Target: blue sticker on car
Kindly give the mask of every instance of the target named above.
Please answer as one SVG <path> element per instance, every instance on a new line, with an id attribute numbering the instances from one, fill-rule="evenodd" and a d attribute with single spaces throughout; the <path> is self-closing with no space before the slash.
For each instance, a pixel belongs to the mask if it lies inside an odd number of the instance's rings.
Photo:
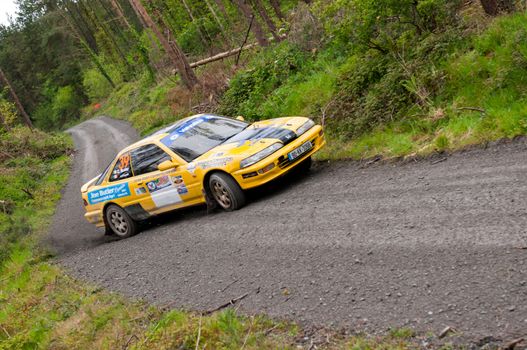
<path id="1" fill-rule="evenodd" d="M 203 122 L 213 118 L 210 116 L 206 115 L 201 117 L 192 119 L 183 123 L 169 133 L 169 135 L 165 137 L 161 140 L 162 143 L 168 146 L 179 137 Z"/>
<path id="2" fill-rule="evenodd" d="M 111 200 L 126 197 L 131 195 L 128 182 L 123 184 L 120 184 L 93 191 L 88 193 L 88 200 L 91 205 Z"/>

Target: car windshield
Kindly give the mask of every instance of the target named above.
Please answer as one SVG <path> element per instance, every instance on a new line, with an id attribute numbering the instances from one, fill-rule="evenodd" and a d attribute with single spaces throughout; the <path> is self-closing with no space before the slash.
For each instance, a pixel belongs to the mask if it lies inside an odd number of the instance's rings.
<path id="1" fill-rule="evenodd" d="M 113 162 L 113 159 L 108 165 L 104 171 L 100 174 L 95 184 L 95 185 L 99 185 L 103 182 L 106 177 L 107 173 L 108 173 Z"/>
<path id="2" fill-rule="evenodd" d="M 217 116 L 205 115 L 198 117 L 189 119 L 175 125 L 167 130 L 169 134 L 160 141 L 186 161 L 190 162 L 247 128 L 249 124 L 236 120 Z"/>

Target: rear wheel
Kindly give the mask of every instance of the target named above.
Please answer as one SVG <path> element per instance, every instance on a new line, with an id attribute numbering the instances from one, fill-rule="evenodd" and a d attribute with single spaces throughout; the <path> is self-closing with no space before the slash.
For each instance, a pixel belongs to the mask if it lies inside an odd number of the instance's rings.
<path id="1" fill-rule="evenodd" d="M 138 233 L 138 226 L 136 222 L 127 214 L 125 210 L 120 207 L 116 205 L 110 205 L 105 211 L 107 229 L 110 229 L 117 237 L 122 238 L 127 238 L 132 236 Z"/>
<path id="2" fill-rule="evenodd" d="M 209 188 L 212 196 L 219 206 L 228 211 L 236 210 L 242 207 L 245 203 L 245 195 L 243 191 L 235 180 L 227 174 L 219 173 L 211 174 L 209 181 Z"/>

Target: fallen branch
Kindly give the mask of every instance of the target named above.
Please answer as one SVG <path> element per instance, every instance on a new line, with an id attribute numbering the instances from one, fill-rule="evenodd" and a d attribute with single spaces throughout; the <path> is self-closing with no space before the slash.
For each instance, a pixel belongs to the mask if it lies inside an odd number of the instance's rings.
<path id="1" fill-rule="evenodd" d="M 505 350 L 511 350 L 515 349 L 516 345 L 517 345 L 523 342 L 524 340 L 524 338 L 520 338 L 513 340 L 505 345 L 502 349 Z"/>
<path id="2" fill-rule="evenodd" d="M 0 151 L 1 154 L 12 159 L 14 159 L 16 158 L 12 155 L 6 152 L 2 151 Z"/>
<path id="3" fill-rule="evenodd" d="M 486 114 L 486 110 L 482 108 L 474 107 L 458 107 L 457 110 L 463 110 L 476 111 L 482 113 L 482 114 Z"/>
<path id="4" fill-rule="evenodd" d="M 455 333 L 456 331 L 455 329 L 449 326 L 447 326 L 438 334 L 438 338 L 441 339 L 445 337 L 448 333 L 453 332 Z"/>
<path id="5" fill-rule="evenodd" d="M 264 335 L 267 336 L 273 331 L 278 328 L 279 325 L 278 324 L 268 329 L 264 332 Z"/>
<path id="6" fill-rule="evenodd" d="M 374 157 L 374 158 L 367 161 L 359 167 L 361 168 L 359 169 L 363 169 L 373 164 L 382 160 L 382 157 L 378 155 L 379 156 Z"/>
<path id="7" fill-rule="evenodd" d="M 34 199 L 34 196 L 28 189 L 22 188 L 22 191 L 27 194 L 30 198 L 30 199 Z"/>
<path id="8" fill-rule="evenodd" d="M 321 118 L 321 125 L 324 129 L 325 125 L 326 115 L 327 111 L 332 104 L 336 101 L 336 98 L 334 98 L 330 100 L 321 110 L 322 117 Z"/>
<path id="9" fill-rule="evenodd" d="M 254 43 L 242 47 L 223 52 L 213 56 L 200 60 L 190 64 L 190 68 L 195 68 L 204 65 L 232 56 L 237 55 L 235 54 L 241 53 L 241 51 L 253 48 L 257 46 L 257 45 L 258 44 Z"/>
<path id="10" fill-rule="evenodd" d="M 443 158 L 436 160 L 432 162 L 431 161 L 431 165 L 434 165 L 445 161 L 449 158 L 445 157 L 443 157 Z"/>
<path id="11" fill-rule="evenodd" d="M 195 348 L 195 350 L 199 350 L 199 345 L 201 333 L 202 323 L 202 315 L 200 315 L 199 324 L 198 333 Z"/>
<path id="12" fill-rule="evenodd" d="M 222 293 L 226 291 L 228 288 L 240 280 L 238 279 L 236 279 L 230 283 L 221 290 Z"/>
<path id="13" fill-rule="evenodd" d="M 134 339 L 135 337 L 136 342 L 140 339 L 134 334 L 132 334 L 127 341 L 123 347 L 123 350 L 129 349 L 128 348 L 128 347 L 130 344 L 133 338 Z"/>
<path id="14" fill-rule="evenodd" d="M 9 339 L 10 337 L 11 339 L 11 336 L 7 330 L 2 326 L 1 327 L 2 329 Z"/>
<path id="15" fill-rule="evenodd" d="M 206 311 L 203 315 L 209 315 L 213 313 L 223 309 L 227 307 L 235 305 L 237 302 L 242 300 L 248 296 L 249 294 L 250 293 L 245 293 L 245 294 L 239 297 L 232 299 L 226 303 L 221 305 L 214 309 Z"/>
<path id="16" fill-rule="evenodd" d="M 251 317 L 251 321 L 249 329 L 244 339 L 244 341 L 240 350 L 243 350 L 245 347 L 248 339 L 251 333 L 254 321 L 254 317 Z"/>

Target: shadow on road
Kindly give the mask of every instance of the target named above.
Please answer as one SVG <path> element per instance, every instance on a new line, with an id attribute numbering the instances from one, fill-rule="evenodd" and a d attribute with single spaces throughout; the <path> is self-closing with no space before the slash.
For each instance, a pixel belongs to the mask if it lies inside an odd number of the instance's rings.
<path id="1" fill-rule="evenodd" d="M 307 172 L 295 169 L 278 179 L 257 188 L 246 191 L 247 201 L 247 205 L 270 199 L 279 195 L 287 191 L 293 190 L 297 186 L 301 185 L 306 178 L 315 174 L 320 170 L 318 167 Z M 182 220 L 196 218 L 207 215 L 207 208 L 204 204 L 197 206 L 184 208 L 174 211 L 164 213 L 146 220 L 141 223 L 141 232 L 147 232 L 168 224 L 173 224 Z M 114 238 L 103 243 L 109 243 L 115 241 Z M 215 211 L 221 211 L 219 208 Z"/>

